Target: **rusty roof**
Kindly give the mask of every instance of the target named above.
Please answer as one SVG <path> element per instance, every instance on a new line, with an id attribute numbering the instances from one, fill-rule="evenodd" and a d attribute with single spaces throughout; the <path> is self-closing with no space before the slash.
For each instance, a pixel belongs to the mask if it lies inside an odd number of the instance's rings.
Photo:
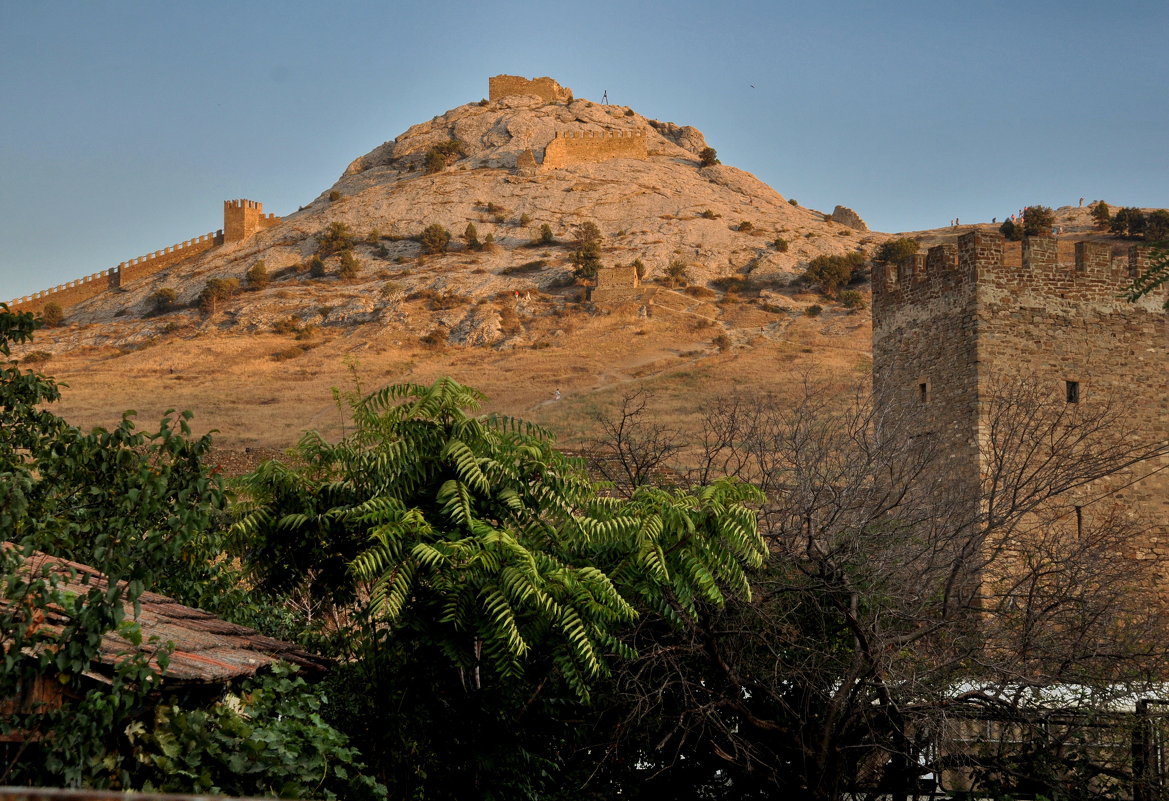
<path id="1" fill-rule="evenodd" d="M 142 646 L 136 646 L 116 632 L 107 632 L 102 639 L 94 670 L 87 674 L 99 680 L 120 660 L 140 650 L 153 656 L 159 647 L 150 640 L 156 636 L 159 643 L 172 647 L 163 679 L 182 682 L 221 683 L 249 676 L 279 661 L 287 662 L 309 672 L 322 672 L 329 663 L 325 658 L 310 653 L 293 644 L 266 636 L 251 628 L 231 623 L 202 610 L 184 605 L 167 596 L 145 591 L 138 600 L 139 613 L 135 615 L 134 605 L 126 601 L 124 618 L 138 622 L 142 635 Z M 59 580 L 59 589 L 68 593 L 84 594 L 94 587 L 101 589 L 109 587 L 107 578 L 93 567 L 36 551 L 25 563 L 34 571 L 46 566 Z M 43 627 L 61 630 L 67 621 L 66 612 L 57 606 L 46 610 Z"/>

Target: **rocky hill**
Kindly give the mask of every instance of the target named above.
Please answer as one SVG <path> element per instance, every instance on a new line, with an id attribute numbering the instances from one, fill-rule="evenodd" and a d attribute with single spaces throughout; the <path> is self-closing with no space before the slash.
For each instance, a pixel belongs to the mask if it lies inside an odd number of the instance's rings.
<path id="1" fill-rule="evenodd" d="M 816 255 L 870 251 L 891 235 L 867 231 L 857 216 L 841 208 L 833 216 L 798 206 L 747 173 L 725 164 L 701 165 L 705 137 L 696 129 L 644 118 L 632 109 L 577 99 L 564 103 L 521 95 L 463 105 L 410 129 L 352 162 L 337 181 L 306 206 L 242 242 L 225 244 L 177 266 L 70 308 L 64 327 L 43 332 L 33 347 L 46 370 L 69 382 L 64 411 L 82 424 L 109 424 L 127 407 L 151 417 L 168 408 L 193 408 L 204 427 L 217 427 L 229 445 L 285 447 L 305 428 L 335 429 L 344 424 L 331 399 L 330 387 L 369 389 L 394 380 L 425 381 L 444 373 L 486 390 L 494 408 L 548 422 L 570 439 L 588 439 L 590 417 L 633 389 L 648 389 L 660 419 L 688 425 L 711 398 L 736 388 L 780 394 L 810 376 L 845 384 L 868 380 L 869 318 L 865 309 L 845 309 L 797 279 Z M 574 237 L 585 222 L 599 228 L 602 265 L 644 265 L 642 285 L 617 302 L 589 303 L 587 283 L 574 274 Z M 581 153 L 609 140 L 636 144 L 637 155 L 545 165 L 545 153 L 578 139 Z M 209 280 L 235 278 L 244 290 L 209 307 L 198 302 Z M 454 236 L 445 252 L 427 255 L 419 234 L 436 224 Z M 262 261 L 271 280 L 261 288 L 248 288 L 244 275 Z M 920 232 L 927 244 L 959 231 Z M 469 223 L 476 227 L 479 247 L 462 240 Z M 158 296 L 173 289 L 174 301 L 160 307 Z M 538 241 L 546 224 L 552 241 Z"/>

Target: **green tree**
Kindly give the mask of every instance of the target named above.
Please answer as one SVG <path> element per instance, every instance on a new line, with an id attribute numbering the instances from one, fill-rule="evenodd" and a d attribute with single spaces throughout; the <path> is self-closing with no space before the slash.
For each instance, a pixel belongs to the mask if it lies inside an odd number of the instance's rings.
<path id="1" fill-rule="evenodd" d="M 1147 225 L 1147 217 L 1141 209 L 1133 207 L 1125 207 L 1118 210 L 1111 220 L 1110 231 L 1117 235 L 1138 238 L 1143 234 Z"/>
<path id="2" fill-rule="evenodd" d="M 575 266 L 574 273 L 577 277 L 588 279 L 594 277 L 597 269 L 600 265 L 600 260 L 602 237 L 600 230 L 595 223 L 589 221 L 575 226 L 574 231 L 574 247 L 569 260 Z"/>
<path id="3" fill-rule="evenodd" d="M 1145 228 L 1143 234 L 1145 240 L 1152 242 L 1159 242 L 1169 239 L 1169 210 L 1159 209 L 1152 212 L 1147 215 Z"/>
<path id="4" fill-rule="evenodd" d="M 1054 213 L 1051 208 L 1040 205 L 1036 205 L 1025 208 L 1023 231 L 1023 236 L 1047 236 L 1051 234 L 1054 222 Z"/>
<path id="5" fill-rule="evenodd" d="M 443 253 L 450 242 L 451 236 L 445 227 L 437 223 L 433 223 L 425 228 L 419 236 L 419 240 L 422 245 L 424 253 L 434 255 Z"/>
<path id="6" fill-rule="evenodd" d="M 717 156 L 717 151 L 712 147 L 704 147 L 699 154 L 699 166 L 702 168 L 719 164 L 721 164 Z"/>
<path id="7" fill-rule="evenodd" d="M 863 272 L 865 261 L 864 253 L 852 252 L 847 254 L 821 255 L 811 260 L 803 275 L 803 279 L 819 287 L 824 294 L 834 296 L 839 289 L 851 282 Z"/>
<path id="8" fill-rule="evenodd" d="M 431 174 L 439 172 L 456 161 L 463 156 L 465 152 L 462 144 L 456 140 L 450 140 L 431 147 L 424 156 L 424 164 L 425 172 Z"/>
<path id="9" fill-rule="evenodd" d="M 161 287 L 150 295 L 147 300 L 152 312 L 156 314 L 161 314 L 173 309 L 176 303 L 178 296 L 178 291 L 171 287 Z"/>
<path id="10" fill-rule="evenodd" d="M 239 292 L 240 286 L 239 280 L 235 278 L 212 278 L 207 281 L 198 298 L 199 308 L 206 314 L 214 314 L 221 305 Z"/>
<path id="11" fill-rule="evenodd" d="M 1110 225 L 1111 215 L 1108 204 L 1102 200 L 1094 202 L 1090 207 L 1090 214 L 1098 228 L 1106 228 Z"/>
<path id="12" fill-rule="evenodd" d="M 706 605 L 720 606 L 729 595 L 749 593 L 743 566 L 758 563 L 764 550 L 747 504 L 760 500 L 747 485 L 721 481 L 689 494 L 646 488 L 624 501 L 598 495 L 580 464 L 554 450 L 548 432 L 519 420 L 473 414 L 484 396 L 445 378 L 431 386 L 397 385 L 352 401 L 353 433 L 334 445 L 311 433 L 301 441 L 296 466 L 268 463 L 247 480 L 253 503 L 235 529 L 260 587 L 311 587 L 313 598 L 352 609 L 345 642 L 354 649 L 338 691 L 353 693 L 350 734 L 372 745 L 371 760 L 382 765 L 393 793 L 458 798 L 472 785 L 483 795 L 529 796 L 549 792 L 560 779 L 551 772 L 568 740 L 580 735 L 563 722 L 566 710 L 583 708 L 618 659 L 633 656 L 621 636 L 642 613 L 669 627 L 700 615 Z"/>
<path id="13" fill-rule="evenodd" d="M 473 222 L 468 222 L 467 226 L 464 232 L 463 237 L 469 250 L 477 250 L 481 249 L 482 245 L 478 237 L 477 229 Z"/>

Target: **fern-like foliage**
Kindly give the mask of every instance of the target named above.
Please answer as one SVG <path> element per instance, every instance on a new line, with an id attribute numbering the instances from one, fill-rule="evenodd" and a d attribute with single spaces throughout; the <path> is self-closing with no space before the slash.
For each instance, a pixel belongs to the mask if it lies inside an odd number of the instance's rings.
<path id="1" fill-rule="evenodd" d="M 260 583 L 282 590 L 309 586 L 317 598 L 357 608 L 380 638 L 402 638 L 446 655 L 470 689 L 517 680 L 535 666 L 547 676 L 557 676 L 578 700 L 588 700 L 592 681 L 606 673 L 613 658 L 634 655 L 620 637 L 641 609 L 655 611 L 680 624 L 702 604 L 722 605 L 728 593 L 749 594 L 744 567 L 759 564 L 764 550 L 749 506 L 759 501 L 758 492 L 743 484 L 722 481 L 693 494 L 644 489 L 626 501 L 600 498 L 580 463 L 555 450 L 550 432 L 516 418 L 477 415 L 483 394 L 446 378 L 431 385 L 399 384 L 352 401 L 353 433 L 334 445 L 311 433 L 299 443 L 296 466 L 265 464 L 246 481 L 251 500 L 234 530 Z"/>

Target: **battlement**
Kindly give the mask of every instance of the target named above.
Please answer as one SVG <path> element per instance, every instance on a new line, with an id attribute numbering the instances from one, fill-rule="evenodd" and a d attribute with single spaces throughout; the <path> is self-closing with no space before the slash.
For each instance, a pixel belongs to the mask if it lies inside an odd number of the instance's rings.
<path id="1" fill-rule="evenodd" d="M 224 234 L 226 242 L 233 242 L 242 241 L 249 238 L 258 232 L 278 223 L 281 219 L 272 214 L 263 214 L 263 203 L 246 199 L 224 200 Z"/>
<path id="2" fill-rule="evenodd" d="M 958 242 L 935 246 L 925 254 L 916 254 L 898 264 L 875 270 L 873 279 L 874 315 L 879 317 L 882 310 L 906 305 L 927 303 L 976 286 L 981 290 L 1007 291 L 1017 295 L 1042 295 L 1069 301 L 1117 303 L 1126 286 L 1147 268 L 1148 248 L 1134 245 L 1126 254 L 1114 257 L 1111 246 L 1097 242 L 1076 242 L 1073 249 L 1061 247 L 1055 238 L 1043 236 L 1023 239 L 1019 260 L 1007 256 L 1005 239 L 996 232 L 973 231 L 959 237 Z M 1152 300 L 1162 303 L 1166 294 L 1163 287 Z"/>
<path id="3" fill-rule="evenodd" d="M 509 75 L 498 75 L 489 78 L 489 100 L 495 101 L 508 96 L 534 95 L 548 102 L 561 103 L 567 103 L 573 101 L 573 94 L 571 89 L 562 86 L 549 77 L 538 77 L 529 80 L 521 76 Z"/>
<path id="4" fill-rule="evenodd" d="M 224 228 L 120 263 L 117 267 L 106 270 L 10 301 L 8 305 L 12 311 L 40 312 L 48 303 L 55 303 L 64 309 L 107 291 L 123 287 L 130 283 L 192 258 L 226 242 L 241 241 L 281 221 L 275 214 L 264 214 L 262 203 L 246 199 L 224 200 Z"/>
<path id="5" fill-rule="evenodd" d="M 644 129 L 623 131 L 559 131 L 545 149 L 543 164 L 544 168 L 557 168 L 580 163 L 593 163 L 615 158 L 648 158 L 647 133 Z"/>

